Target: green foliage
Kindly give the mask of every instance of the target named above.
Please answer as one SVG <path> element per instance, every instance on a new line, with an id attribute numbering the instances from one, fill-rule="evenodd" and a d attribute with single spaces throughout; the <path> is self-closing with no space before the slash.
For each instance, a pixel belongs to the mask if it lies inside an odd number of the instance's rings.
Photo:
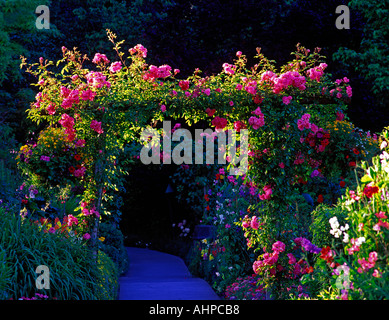
<path id="1" fill-rule="evenodd" d="M 50 298 L 63 299 L 105 299 L 112 298 L 114 285 L 117 280 L 117 273 L 112 262 L 103 256 L 97 267 L 92 254 L 86 246 L 72 240 L 64 238 L 60 235 L 42 232 L 30 220 L 15 216 L 13 212 L 8 212 L 0 207 L 0 235 L 0 248 L 3 255 L 6 259 L 6 265 L 11 269 L 7 285 L 2 293 L 4 299 L 27 297 L 33 297 L 36 292 L 47 294 Z M 49 267 L 50 273 L 50 289 L 36 289 L 35 282 L 37 275 L 34 270 L 40 265 L 45 265 Z"/>
<path id="2" fill-rule="evenodd" d="M 371 90 L 380 109 L 385 108 L 389 97 L 389 57 L 389 45 L 387 40 L 389 31 L 389 6 L 387 1 L 374 1 L 354 0 L 349 3 L 350 9 L 361 13 L 365 21 L 362 40 L 358 49 L 352 49 L 342 46 L 339 49 L 334 55 L 334 59 L 342 62 L 348 70 L 355 70 L 371 84 Z"/>
<path id="3" fill-rule="evenodd" d="M 17 59 L 21 54 L 25 54 L 25 50 L 15 36 L 15 33 L 24 31 L 33 32 L 35 28 L 35 9 L 38 5 L 47 4 L 47 1 L 32 0 L 34 1 L 19 0 L 15 1 L 2 1 L 0 4 L 0 55 L 2 58 L 0 62 L 0 86 L 4 80 L 16 80 L 21 78 L 18 68 L 19 63 Z"/>
<path id="4" fill-rule="evenodd" d="M 128 255 L 127 251 L 123 243 L 123 235 L 119 229 L 110 223 L 104 222 L 106 223 L 101 223 L 99 227 L 100 231 L 99 233 L 101 241 L 99 245 L 100 250 L 109 256 L 115 265 L 119 275 L 123 274 L 127 271 L 129 266 Z"/>
<path id="5" fill-rule="evenodd" d="M 306 279 L 316 288 L 316 293 L 319 298 L 346 299 L 388 299 L 389 295 L 387 284 L 388 280 L 388 249 L 387 245 L 389 232 L 388 213 L 388 175 L 389 171 L 387 147 L 389 139 L 388 133 L 385 129 L 382 136 L 381 154 L 374 157 L 371 165 L 364 161 L 361 165 L 365 175 L 358 181 L 358 185 L 353 190 L 349 189 L 335 208 L 321 207 L 314 213 L 315 220 L 311 228 L 317 240 L 331 252 L 331 256 L 322 254 L 321 258 L 316 261 L 315 273 Z M 347 272 L 340 275 L 339 267 L 346 268 Z M 328 230 L 333 236 L 328 239 Z"/>
<path id="6" fill-rule="evenodd" d="M 7 256 L 5 251 L 1 249 L 0 254 L 0 299 L 4 299 L 7 295 L 6 290 L 9 285 L 10 280 L 12 273 L 12 267 L 11 265 L 7 263 Z"/>
<path id="7" fill-rule="evenodd" d="M 112 261 L 108 254 L 103 251 L 98 251 L 98 259 L 97 266 L 99 270 L 99 276 L 97 279 L 96 284 L 99 288 L 95 291 L 97 300 L 116 300 L 118 293 L 118 278 L 119 274 L 118 271 L 117 266 L 114 261 Z"/>
<path id="8" fill-rule="evenodd" d="M 21 183 L 21 179 L 20 174 L 17 170 L 16 162 L 14 158 L 17 147 L 16 142 L 12 133 L 12 129 L 6 124 L 0 123 L 0 200 L 5 203 L 8 203 L 8 205 L 18 205 L 16 190 Z"/>
<path id="9" fill-rule="evenodd" d="M 329 222 L 332 217 L 336 216 L 340 224 L 344 225 L 347 214 L 348 213 L 338 206 L 331 206 L 324 204 L 318 206 L 311 212 L 312 218 L 312 223 L 309 228 L 312 235 L 312 242 L 320 248 L 332 245 L 332 241 L 333 237 L 330 233 L 331 228 Z"/>
<path id="10" fill-rule="evenodd" d="M 81 48 L 87 49 L 89 54 L 103 50 L 107 44 L 106 34 L 105 30 L 110 29 L 119 36 L 119 38 L 124 40 L 131 45 L 135 45 L 141 38 L 144 45 L 149 45 L 144 39 L 144 35 L 148 26 L 157 24 L 166 17 L 164 11 L 173 5 L 170 1 L 146 1 L 138 0 L 129 2 L 114 0 L 107 1 L 89 0 L 83 3 L 77 2 L 73 11 L 75 18 L 77 28 L 83 26 L 85 36 L 82 37 L 83 43 Z M 77 31 L 74 37 L 81 36 Z M 149 5 L 154 10 L 150 10 Z M 64 3 L 66 1 L 57 1 Z"/>

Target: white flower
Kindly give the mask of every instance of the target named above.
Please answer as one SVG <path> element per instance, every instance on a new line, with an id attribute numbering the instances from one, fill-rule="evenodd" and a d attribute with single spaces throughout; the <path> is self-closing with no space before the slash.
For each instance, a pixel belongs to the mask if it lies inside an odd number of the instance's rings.
<path id="1" fill-rule="evenodd" d="M 349 241 L 349 235 L 346 233 L 344 233 L 344 235 L 343 242 L 348 243 Z"/>
<path id="2" fill-rule="evenodd" d="M 338 229 L 339 225 L 339 223 L 336 216 L 332 217 L 330 220 L 329 218 L 329 222 L 330 224 L 332 229 Z"/>
<path id="3" fill-rule="evenodd" d="M 329 232 L 334 235 L 335 238 L 339 238 L 341 236 L 342 232 L 338 229 L 333 229 Z"/>
<path id="4" fill-rule="evenodd" d="M 365 242 L 366 238 L 365 240 L 365 237 L 361 237 L 357 239 L 356 244 L 357 246 L 361 246 L 362 243 Z"/>

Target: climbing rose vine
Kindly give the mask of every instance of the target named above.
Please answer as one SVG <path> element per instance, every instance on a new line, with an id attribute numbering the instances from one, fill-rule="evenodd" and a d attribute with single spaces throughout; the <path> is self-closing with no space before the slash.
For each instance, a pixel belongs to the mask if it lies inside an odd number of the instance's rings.
<path id="1" fill-rule="evenodd" d="M 98 236 L 98 222 L 103 214 L 110 214 L 102 207 L 105 191 L 118 188 L 123 168 L 117 157 L 130 142 L 139 141 L 141 131 L 151 124 L 155 127 L 166 118 L 180 119 L 191 125 L 201 120 L 207 121 L 210 127 L 218 131 L 236 129 L 239 145 L 239 131 L 244 128 L 249 129 L 249 171 L 245 178 L 260 190 L 261 209 L 254 204 L 251 210 L 258 212 L 258 220 L 266 225 L 266 231 L 257 240 L 262 246 L 271 246 L 279 237 L 279 231 L 292 220 L 288 214 L 289 196 L 300 179 L 305 179 L 320 166 L 320 155 L 330 142 L 325 124 L 335 121 L 337 114 L 343 114 L 352 93 L 347 81 L 333 82 L 325 72 L 326 66 L 318 48 L 311 52 L 300 45 L 292 54 L 294 59 L 278 70 L 257 48 L 258 63 L 248 69 L 246 56 L 237 51 L 234 63 L 224 63 L 219 74 L 202 78 L 198 69 L 188 79 L 177 79 L 180 70 L 167 65 L 155 66 L 146 64 L 147 50 L 140 44 L 129 49 L 127 55 L 120 50 L 124 41 L 116 42 L 116 36 L 108 30 L 108 37 L 117 53 L 117 61 L 111 61 L 102 53 L 96 53 L 92 60 L 79 52 L 62 47 L 63 58 L 55 63 L 41 58 L 38 63 L 29 64 L 22 58 L 22 66 L 35 77 L 39 91 L 28 112 L 28 117 L 33 121 L 44 124 L 41 135 L 60 130 L 60 143 L 44 148 L 30 145 L 23 149 L 23 158 L 19 166 L 35 181 L 52 188 L 62 185 L 80 186 L 83 191 L 80 199 L 78 220 L 86 220 L 85 234 L 91 235 L 90 241 L 95 244 Z M 228 166 L 232 166 L 235 160 L 228 156 Z"/>

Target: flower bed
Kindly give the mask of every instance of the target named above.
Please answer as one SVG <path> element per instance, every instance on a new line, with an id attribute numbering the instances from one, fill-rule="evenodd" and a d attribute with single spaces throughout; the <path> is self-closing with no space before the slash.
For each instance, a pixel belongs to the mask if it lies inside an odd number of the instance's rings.
<path id="1" fill-rule="evenodd" d="M 223 295 L 237 278 L 249 276 L 254 272 L 258 277 L 258 292 L 266 291 L 265 297 L 281 299 L 300 298 L 317 294 L 319 284 L 312 277 L 322 260 L 337 267 L 341 264 L 332 260 L 334 256 L 321 229 L 326 222 L 320 209 L 337 203 L 342 195 L 347 194 L 353 201 L 362 196 L 360 190 L 355 193 L 346 193 L 357 185 L 353 172 L 362 174 L 358 165 L 363 161 L 370 161 L 378 151 L 378 137 L 357 128 L 347 120 L 346 110 L 353 93 L 347 77 L 333 80 L 325 71 L 327 66 L 317 47 L 313 52 L 299 45 L 293 54 L 293 59 L 279 69 L 257 49 L 258 64 L 248 70 L 246 56 L 237 51 L 233 64 L 223 63 L 220 74 L 201 78 L 199 69 L 186 79 L 178 79 L 179 70 L 167 65 L 155 66 L 146 64 L 147 50 L 141 44 L 129 49 L 127 57 L 120 51 L 124 41 L 115 42 L 115 35 L 108 31 L 108 36 L 118 54 L 118 60 L 111 63 L 103 53 L 96 53 L 92 61 L 93 70 L 85 67 L 86 57 L 75 50 L 62 49 L 63 59 L 55 63 L 41 58 L 38 64 L 27 65 L 24 58 L 22 64 L 35 77 L 40 91 L 28 113 L 29 119 L 46 124 L 36 140 L 23 146 L 19 153 L 19 168 L 29 176 L 29 184 L 44 194 L 50 189 L 55 195 L 64 190 L 70 190 L 67 196 L 75 200 L 74 214 L 67 214 L 65 224 L 96 252 L 99 241 L 99 223 L 104 220 L 116 223 L 120 220 L 114 193 L 121 188 L 126 168 L 133 164 L 133 153 L 130 161 L 123 156 L 142 146 L 140 157 L 143 162 L 144 152 L 152 151 L 154 156 L 147 158 L 148 163 L 168 165 L 175 156 L 159 149 L 176 141 L 173 133 L 181 128 L 181 122 L 166 131 L 161 124 L 166 119 L 185 121 L 187 126 L 203 121 L 216 131 L 211 134 L 203 132 L 201 137 L 219 142 L 214 152 L 226 151 L 224 159 L 201 165 L 184 162 L 172 179 L 183 201 L 190 205 L 197 214 L 195 223 L 211 224 L 217 227 L 217 239 L 200 243 L 192 252 L 191 265 Z M 362 195 L 373 200 L 384 182 L 375 181 L 377 168 L 369 171 L 360 181 L 367 184 Z M 371 250 L 368 256 L 358 258 L 362 274 L 372 269 L 380 258 Z M 228 133 L 237 141 L 237 147 L 222 145 L 218 133 Z M 386 228 L 385 211 L 381 210 L 373 229 L 377 233 Z M 48 230 L 62 230 L 63 222 L 54 220 Z M 382 269 L 374 269 L 374 277 L 382 280 Z M 360 241 L 361 235 L 349 234 L 350 241 Z M 186 156 L 190 159 L 196 158 L 192 148 Z M 28 195 L 21 204 L 26 205 L 32 197 Z M 320 249 L 312 239 L 321 239 Z M 52 71 L 62 63 L 61 72 Z M 143 135 L 145 128 L 154 134 Z M 252 279 L 247 279 L 246 284 L 253 285 Z M 320 217 L 322 223 L 317 223 L 315 217 Z"/>

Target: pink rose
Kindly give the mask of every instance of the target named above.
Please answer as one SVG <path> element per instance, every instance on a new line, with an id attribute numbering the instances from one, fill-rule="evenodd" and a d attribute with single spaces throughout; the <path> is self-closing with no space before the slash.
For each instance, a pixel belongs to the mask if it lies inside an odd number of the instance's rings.
<path id="1" fill-rule="evenodd" d="M 282 97 L 282 100 L 285 105 L 288 105 L 292 99 L 292 97 L 290 96 L 286 96 Z"/>
<path id="2" fill-rule="evenodd" d="M 83 236 L 84 239 L 87 240 L 91 238 L 90 234 L 89 233 L 85 233 Z"/>
<path id="3" fill-rule="evenodd" d="M 109 63 L 109 61 L 106 56 L 106 55 L 98 53 L 96 53 L 93 60 L 91 61 L 96 64 L 103 62 L 105 64 Z"/>
<path id="4" fill-rule="evenodd" d="M 272 247 L 273 251 L 274 251 L 279 253 L 284 251 L 285 249 L 285 244 L 282 242 L 280 241 L 278 241 L 274 243 Z"/>
<path id="5" fill-rule="evenodd" d="M 110 67 L 109 66 L 109 71 L 113 73 L 115 73 L 121 70 L 122 66 L 121 67 L 121 62 L 119 61 L 112 63 Z"/>
<path id="6" fill-rule="evenodd" d="M 251 220 L 250 225 L 253 229 L 257 230 L 259 227 L 259 222 L 257 217 L 255 216 L 253 216 Z"/>
<path id="7" fill-rule="evenodd" d="M 90 126 L 90 128 L 94 130 L 95 131 L 100 134 L 104 132 L 102 128 L 101 127 L 101 122 L 95 121 L 97 120 L 92 120 Z"/>

